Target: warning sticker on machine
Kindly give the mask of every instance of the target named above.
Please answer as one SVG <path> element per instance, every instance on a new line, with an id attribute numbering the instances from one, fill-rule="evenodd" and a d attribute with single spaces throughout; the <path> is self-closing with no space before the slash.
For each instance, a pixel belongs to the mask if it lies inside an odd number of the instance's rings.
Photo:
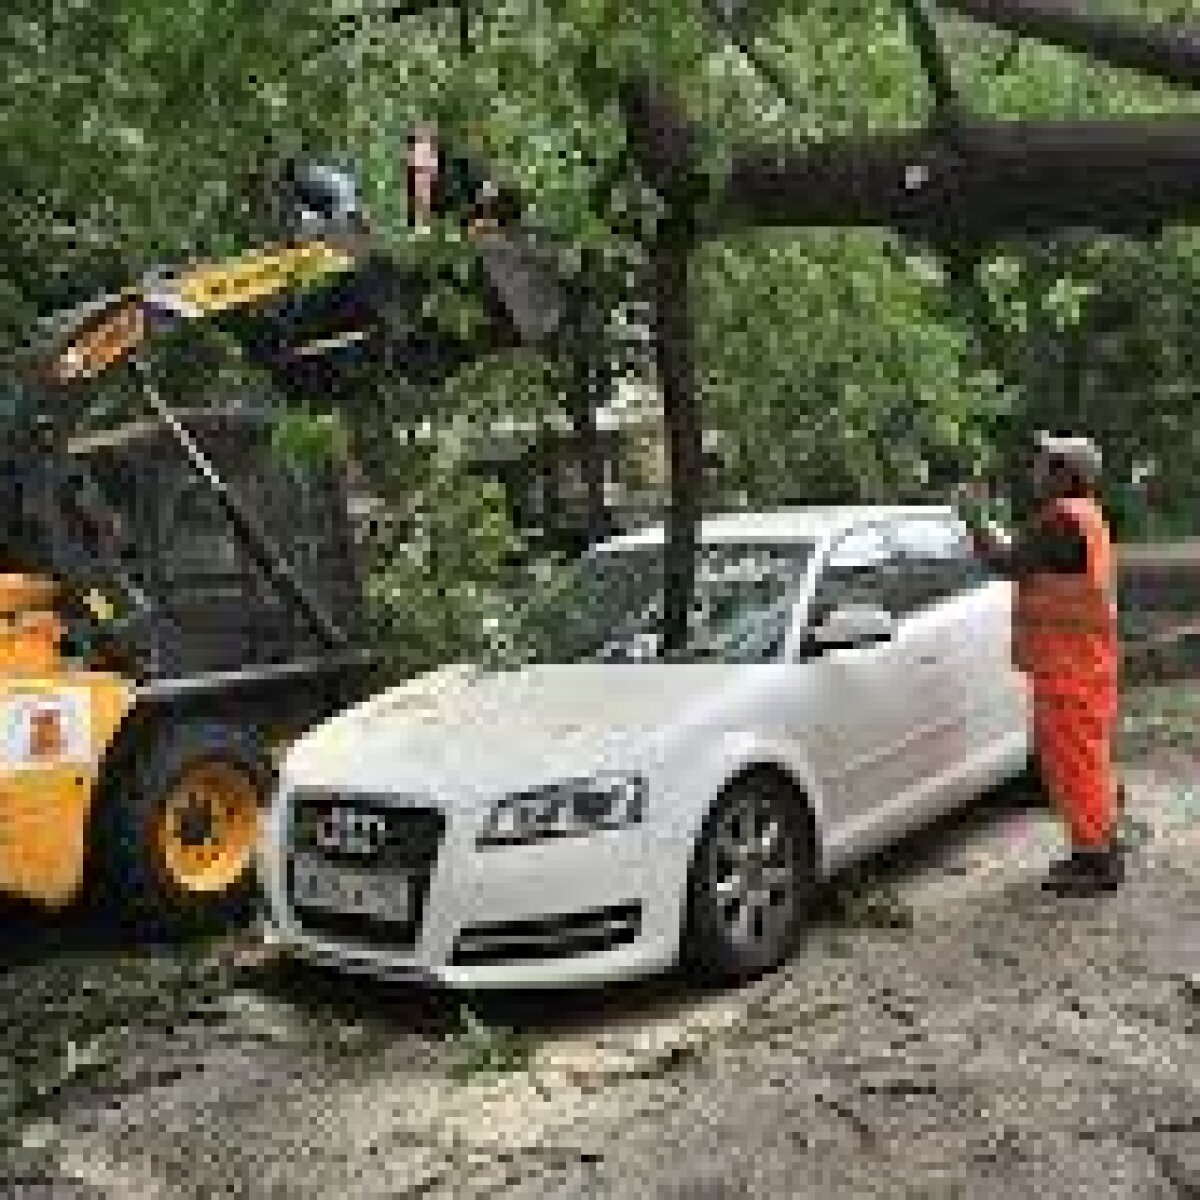
<path id="1" fill-rule="evenodd" d="M 70 690 L 44 694 L 35 693 L 10 695 L 0 699 L 0 769 L 34 768 L 87 763 L 90 758 L 90 697 L 86 690 Z"/>

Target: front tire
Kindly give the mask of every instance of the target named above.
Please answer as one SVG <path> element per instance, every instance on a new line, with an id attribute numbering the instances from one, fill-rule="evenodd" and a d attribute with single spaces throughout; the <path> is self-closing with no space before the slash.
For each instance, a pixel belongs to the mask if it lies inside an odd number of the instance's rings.
<path id="1" fill-rule="evenodd" d="M 815 859 L 801 798 L 794 788 L 774 776 L 754 775 L 735 782 L 717 801 L 705 824 L 691 870 L 681 960 L 686 973 L 700 982 L 725 984 L 752 979 L 778 966 L 791 952 L 815 881 Z"/>
<path id="2" fill-rule="evenodd" d="M 95 901 L 138 937 L 175 937 L 214 932 L 243 922 L 251 912 L 257 889 L 255 865 L 260 817 L 271 791 L 274 770 L 253 729 L 214 723 L 196 722 L 153 730 L 121 764 L 115 764 L 92 828 L 92 891 Z"/>

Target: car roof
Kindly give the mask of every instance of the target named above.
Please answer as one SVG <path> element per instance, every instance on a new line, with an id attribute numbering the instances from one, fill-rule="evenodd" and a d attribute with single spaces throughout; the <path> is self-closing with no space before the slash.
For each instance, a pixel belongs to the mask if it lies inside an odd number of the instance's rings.
<path id="1" fill-rule="evenodd" d="M 899 506 L 859 506 L 789 508 L 766 511 L 713 514 L 702 519 L 699 536 L 702 542 L 754 542 L 803 541 L 818 542 L 866 523 L 916 517 L 947 519 L 955 514 L 951 507 L 930 505 Z M 597 547 L 600 552 L 664 544 L 664 526 L 659 524 L 610 539 Z"/>

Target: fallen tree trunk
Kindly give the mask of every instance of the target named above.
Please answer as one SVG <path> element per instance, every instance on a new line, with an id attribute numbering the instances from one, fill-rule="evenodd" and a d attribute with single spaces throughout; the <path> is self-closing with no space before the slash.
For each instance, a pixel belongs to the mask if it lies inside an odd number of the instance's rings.
<path id="1" fill-rule="evenodd" d="M 1118 551 L 1118 575 L 1122 604 L 1126 609 L 1158 614 L 1172 613 L 1200 622 L 1200 540 L 1183 542 L 1119 546 Z"/>
<path id="2" fill-rule="evenodd" d="M 1200 541 L 1154 545 L 1125 545 L 1118 549 L 1118 584 L 1123 630 L 1123 683 L 1133 685 L 1200 677 Z"/>
<path id="3" fill-rule="evenodd" d="M 753 147 L 736 154 L 712 218 L 716 227 L 773 226 L 886 227 L 938 241 L 958 239 L 979 243 L 1076 227 L 1117 232 L 1150 232 L 1162 224 L 1185 221 L 1200 214 L 1200 117 L 1189 115 L 1122 120 L 1055 122 L 971 122 L 963 125 L 952 146 L 942 135 L 921 131 L 853 139 L 839 138 L 802 148 Z"/>
<path id="4" fill-rule="evenodd" d="M 1052 122 L 963 120 L 950 138 L 943 131 L 923 130 L 830 139 L 802 146 L 751 144 L 734 151 L 727 175 L 712 192 L 697 163 L 698 129 L 651 80 L 632 83 L 625 97 L 634 154 L 648 183 L 676 207 L 704 195 L 702 237 L 726 230 L 766 226 L 886 227 L 934 241 L 981 245 L 1011 237 L 1023 237 L 1074 228 L 1141 234 L 1200 216 L 1200 115 L 1175 114 L 1138 118 Z"/>

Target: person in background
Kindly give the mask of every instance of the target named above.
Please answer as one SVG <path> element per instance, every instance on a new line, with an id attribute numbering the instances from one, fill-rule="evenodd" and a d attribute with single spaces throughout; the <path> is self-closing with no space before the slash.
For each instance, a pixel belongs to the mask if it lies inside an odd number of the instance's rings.
<path id="1" fill-rule="evenodd" d="M 1102 464 L 1099 450 L 1086 438 L 1039 435 L 1033 470 L 1035 512 L 1011 543 L 999 536 L 965 505 L 963 511 L 980 555 L 1000 573 L 1014 580 L 1013 662 L 1030 683 L 1033 714 L 1033 745 L 1040 775 L 1068 830 L 1071 855 L 1053 866 L 1044 886 L 1055 893 L 1089 894 L 1117 889 L 1124 879 L 1124 866 L 1117 826 L 1123 797 L 1114 778 L 1112 747 L 1118 712 L 1118 638 L 1114 559 L 1109 528 L 1097 498 Z"/>

